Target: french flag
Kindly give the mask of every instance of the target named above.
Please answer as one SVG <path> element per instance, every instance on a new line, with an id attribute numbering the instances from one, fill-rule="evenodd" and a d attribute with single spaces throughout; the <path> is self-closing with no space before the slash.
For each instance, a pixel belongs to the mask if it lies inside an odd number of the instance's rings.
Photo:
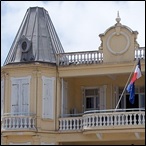
<path id="1" fill-rule="evenodd" d="M 127 87 L 127 91 L 130 93 L 129 100 L 131 104 L 134 104 L 135 96 L 135 84 L 134 84 L 136 80 L 140 78 L 142 76 L 141 72 L 141 68 L 140 59 L 139 59 L 137 64 L 132 78 L 128 86 Z"/>

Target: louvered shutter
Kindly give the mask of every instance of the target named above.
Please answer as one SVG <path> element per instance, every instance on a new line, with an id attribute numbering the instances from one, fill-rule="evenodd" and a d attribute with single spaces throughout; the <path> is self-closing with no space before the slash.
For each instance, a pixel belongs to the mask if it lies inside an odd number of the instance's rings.
<path id="1" fill-rule="evenodd" d="M 65 82 L 62 78 L 62 100 L 61 104 L 62 102 L 61 108 L 62 106 L 62 116 L 65 116 L 63 115 L 67 114 L 67 92 L 68 88 L 67 90 L 68 86 L 67 82 Z"/>
<path id="2" fill-rule="evenodd" d="M 19 99 L 20 95 L 20 84 L 19 80 L 13 80 L 12 82 L 12 86 L 11 90 L 12 88 L 11 93 L 11 113 L 17 113 L 21 111 L 19 111 L 19 107 L 20 103 L 19 105 L 20 99 L 19 101 L 20 97 Z"/>
<path id="3" fill-rule="evenodd" d="M 82 97 L 82 111 L 84 114 L 86 106 L 84 105 L 86 105 L 85 94 L 85 88 L 83 87 L 81 87 Z"/>
<path id="4" fill-rule="evenodd" d="M 3 115 L 4 111 L 4 80 L 1 80 L 1 117 Z"/>
<path id="5" fill-rule="evenodd" d="M 29 111 L 29 105 L 30 89 L 30 76 L 26 77 L 16 78 L 11 78 L 12 85 L 11 92 L 11 112 L 16 114 L 17 113 L 21 114 L 24 113 L 28 113 Z"/>
<path id="6" fill-rule="evenodd" d="M 53 117 L 54 109 L 53 111 L 54 107 L 53 104 L 54 106 L 54 77 L 50 78 L 46 77 L 43 77 L 43 106 L 42 113 L 43 111 L 42 115 L 44 119 L 45 118 L 53 119 L 54 115 Z"/>
<path id="7" fill-rule="evenodd" d="M 118 86 L 114 86 L 114 103 L 113 107 L 114 109 L 117 105 L 119 97 L 119 87 Z"/>
<path id="8" fill-rule="evenodd" d="M 29 84 L 28 79 L 22 79 L 21 82 L 21 97 L 22 103 L 21 101 L 22 105 L 21 107 L 22 109 L 21 108 L 22 113 L 28 113 L 29 111 L 29 99 L 28 101 L 29 97 Z"/>
<path id="9" fill-rule="evenodd" d="M 48 104 L 49 108 L 48 118 L 53 119 L 53 115 L 54 111 L 53 112 L 54 105 L 53 107 L 54 103 L 54 78 L 53 77 L 48 79 L 49 86 L 48 90 L 49 88 L 49 98 L 48 96 L 49 100 L 49 106 Z"/>
<path id="10" fill-rule="evenodd" d="M 100 88 L 100 100 L 99 109 L 101 110 L 105 110 L 106 108 L 106 87 L 108 86 L 105 85 L 101 87 Z"/>

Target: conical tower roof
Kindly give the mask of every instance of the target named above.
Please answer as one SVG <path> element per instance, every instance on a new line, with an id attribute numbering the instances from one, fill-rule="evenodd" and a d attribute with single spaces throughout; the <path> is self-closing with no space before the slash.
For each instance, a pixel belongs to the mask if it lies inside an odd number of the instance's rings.
<path id="1" fill-rule="evenodd" d="M 19 29 L 13 43 L 4 63 L 4 65 L 6 65 L 10 63 L 23 63 L 27 62 L 27 63 L 36 61 L 43 62 L 56 63 L 56 54 L 58 53 L 62 53 L 65 51 L 64 50 L 59 39 L 52 22 L 48 13 L 44 8 L 36 7 L 30 7 L 27 11 L 26 13 Z"/>

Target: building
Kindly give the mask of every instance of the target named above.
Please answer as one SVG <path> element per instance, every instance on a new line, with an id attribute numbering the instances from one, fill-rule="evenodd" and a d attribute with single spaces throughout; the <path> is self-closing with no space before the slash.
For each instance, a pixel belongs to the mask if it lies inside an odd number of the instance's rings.
<path id="1" fill-rule="evenodd" d="M 100 34 L 101 44 L 98 49 L 94 51 L 76 52 L 65 53 L 48 13 L 44 8 L 38 7 L 30 7 L 27 11 L 20 27 L 4 63 L 1 69 L 1 144 L 6 145 L 22 144 L 29 145 L 65 145 L 69 144 L 76 145 L 117 145 L 121 144 L 126 145 L 138 145 L 145 144 L 145 47 L 139 47 L 137 40 L 138 32 L 122 24 L 118 13 L 116 20 L 116 24 L 108 28 L 104 33 Z M 129 101 L 129 94 L 125 89 L 131 78 L 137 63 L 138 58 L 140 58 L 142 75 L 135 83 L 135 101 L 133 105 Z"/>

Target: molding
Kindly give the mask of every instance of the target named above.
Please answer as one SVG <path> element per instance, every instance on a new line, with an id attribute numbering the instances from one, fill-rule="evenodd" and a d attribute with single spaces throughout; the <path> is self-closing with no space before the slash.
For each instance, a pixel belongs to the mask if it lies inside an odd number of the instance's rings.
<path id="1" fill-rule="evenodd" d="M 13 81 L 19 79 L 29 79 L 29 83 L 30 82 L 31 76 L 27 76 L 25 77 L 11 77 L 11 81 Z"/>
<path id="2" fill-rule="evenodd" d="M 107 47 L 110 52 L 115 55 L 119 55 L 125 53 L 128 49 L 130 45 L 130 40 L 128 35 L 124 32 L 119 32 L 119 34 L 116 33 L 118 32 L 114 32 L 111 34 L 110 35 L 107 40 Z M 112 37 L 116 35 L 120 35 L 120 34 L 124 36 L 126 38 L 127 42 L 126 47 L 121 51 L 117 52 L 113 51 L 111 47 L 110 48 L 110 43 L 109 43 Z"/>

